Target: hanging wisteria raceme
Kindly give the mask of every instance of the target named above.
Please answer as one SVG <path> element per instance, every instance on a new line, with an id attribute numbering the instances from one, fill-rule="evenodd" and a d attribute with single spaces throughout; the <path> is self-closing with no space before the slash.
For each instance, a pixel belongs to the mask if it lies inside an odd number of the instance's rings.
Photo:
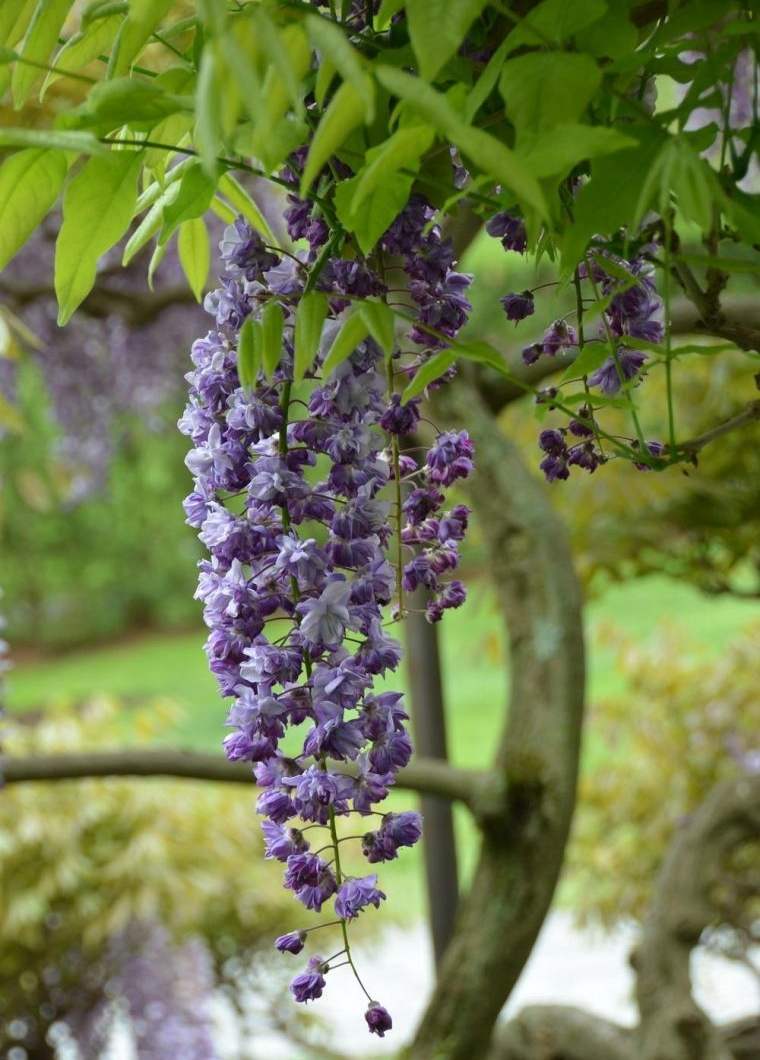
<path id="1" fill-rule="evenodd" d="M 540 465 L 548 482 L 567 479 L 573 466 L 592 472 L 608 459 L 601 442 L 605 436 L 597 421 L 597 411 L 611 398 L 642 380 L 648 357 L 642 345 L 660 343 L 664 337 L 663 302 L 656 289 L 653 265 L 650 260 L 655 245 L 643 245 L 634 258 L 626 259 L 611 252 L 603 243 L 595 244 L 576 273 L 577 303 L 599 306 L 597 334 L 587 335 L 563 318 L 554 321 L 544 332 L 542 339 L 523 348 L 522 361 L 529 367 L 543 358 L 554 358 L 565 352 L 579 357 L 584 345 L 594 344 L 599 353 L 596 367 L 585 376 L 587 400 L 569 420 L 567 426 L 541 430 L 538 444 L 544 455 Z M 485 226 L 488 233 L 501 241 L 505 249 L 523 253 L 528 243 L 523 220 L 504 211 L 494 216 Z M 508 293 L 500 299 L 507 319 L 516 323 L 534 315 L 536 289 Z M 634 468 L 649 471 L 666 448 L 658 441 L 647 441 L 638 436 L 622 439 L 632 450 L 644 453 L 641 460 L 633 459 Z M 537 393 L 537 400 L 551 408 L 562 408 L 561 385 Z M 539 287 L 558 286 L 552 282 Z"/>
<path id="2" fill-rule="evenodd" d="M 229 759 L 250 761 L 263 792 L 258 799 L 268 857 L 284 864 L 284 885 L 309 912 L 326 914 L 326 920 L 275 940 L 281 953 L 298 954 L 318 927 L 338 930 L 341 943 L 328 959 L 314 953 L 290 987 L 300 1003 L 321 996 L 329 970 L 349 964 L 367 998 L 366 1021 L 370 1032 L 383 1037 L 392 1019 L 359 978 L 350 947 L 348 924 L 370 906 L 377 908 L 386 899 L 375 874 L 354 867 L 391 860 L 421 837 L 422 821 L 417 812 L 383 812 L 377 809 L 412 754 L 401 693 L 374 690 L 374 681 L 398 669 L 402 650 L 387 627 L 408 613 L 404 595 L 422 584 L 428 591 L 427 619 L 435 621 L 466 598 L 463 584 L 450 578 L 467 525 L 468 509 L 461 504 L 445 509 L 447 488 L 473 470 L 473 447 L 465 432 L 440 432 L 421 459 L 416 445 L 405 451 L 404 440 L 420 423 L 419 397 L 404 403 L 396 389 L 423 359 L 455 335 L 466 319 L 468 278 L 455 271 L 452 249 L 432 222 L 433 207 L 415 195 L 387 232 L 372 260 L 332 252 L 338 241 L 319 209 L 291 194 L 285 215 L 291 238 L 309 243 L 301 254 L 270 247 L 241 219 L 228 228 L 220 245 L 223 267 L 220 287 L 206 298 L 216 326 L 193 346 L 189 402 L 179 427 L 194 443 L 186 462 L 196 481 L 184 507 L 211 557 L 201 564 L 198 592 L 210 632 L 206 649 L 223 696 L 233 698 L 224 745 Z M 407 339 L 413 352 L 383 351 L 367 329 L 330 371 L 321 369 L 349 315 L 367 298 L 381 303 L 390 291 L 383 266 L 391 257 L 406 277 L 416 315 Z M 259 363 L 243 387 L 241 327 L 274 310 L 282 313 L 282 345 L 268 375 Z M 298 307 L 320 291 L 326 315 L 318 351 L 303 381 L 295 381 L 294 348 Z M 284 177 L 295 182 L 304 152 L 295 153 Z M 342 817 L 357 821 L 344 836 L 338 826 Z"/>

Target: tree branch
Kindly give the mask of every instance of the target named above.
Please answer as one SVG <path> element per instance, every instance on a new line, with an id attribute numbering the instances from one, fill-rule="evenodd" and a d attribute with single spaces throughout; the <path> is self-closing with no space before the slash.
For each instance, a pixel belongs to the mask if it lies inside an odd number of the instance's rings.
<path id="1" fill-rule="evenodd" d="M 632 1032 L 611 1022 L 574 1007 L 561 1005 L 532 1005 L 526 1007 L 514 1018 L 505 1023 L 496 1033 L 488 1060 L 635 1060 Z"/>
<path id="2" fill-rule="evenodd" d="M 436 415 L 467 427 L 476 445 L 477 469 L 470 492 L 491 555 L 491 574 L 509 626 L 511 687 L 508 718 L 494 767 L 502 785 L 497 811 L 482 817 L 483 842 L 470 891 L 461 902 L 456 933 L 443 959 L 438 985 L 409 1052 L 415 1060 L 439 1056 L 459 1060 L 486 1055 L 493 1025 L 530 953 L 549 906 L 562 860 L 575 798 L 584 686 L 584 660 L 580 597 L 565 532 L 551 508 L 545 490 L 524 465 L 517 448 L 504 436 L 465 369 L 454 386 L 441 389 Z"/>
<path id="3" fill-rule="evenodd" d="M 743 427 L 755 421 L 760 419 L 760 400 L 750 401 L 741 412 L 694 438 L 677 444 L 676 449 L 679 451 L 696 452 L 718 438 L 732 431 Z"/>
<path id="4" fill-rule="evenodd" d="M 40 781 L 50 782 L 101 777 L 170 777 L 212 782 L 253 784 L 254 780 L 249 764 L 231 762 L 219 755 L 179 750 L 129 749 L 109 752 L 64 753 L 0 759 L 0 777 L 5 784 Z M 486 773 L 456 768 L 437 760 L 418 757 L 399 773 L 396 782 L 397 788 L 435 795 L 463 802 L 478 814 L 486 813 L 494 798 L 492 778 Z"/>
<path id="5" fill-rule="evenodd" d="M 659 875 L 632 964 L 637 971 L 637 997 L 641 1018 L 637 1057 L 648 1060 L 730 1060 L 731 1051 L 691 995 L 690 953 L 699 942 L 705 928 L 716 919 L 711 891 L 725 873 L 726 858 L 741 844 L 760 837 L 760 775 L 746 776 L 719 784 L 673 840 Z"/>

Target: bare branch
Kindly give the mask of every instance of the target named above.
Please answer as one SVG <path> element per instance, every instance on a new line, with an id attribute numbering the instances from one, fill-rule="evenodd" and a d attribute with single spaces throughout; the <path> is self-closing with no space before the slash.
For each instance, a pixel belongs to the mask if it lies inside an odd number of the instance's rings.
<path id="1" fill-rule="evenodd" d="M 59 781 L 100 777 L 170 777 L 212 782 L 254 784 L 249 764 L 230 762 L 220 755 L 178 750 L 128 749 L 110 752 L 65 753 L 14 758 L 5 756 L 0 762 L 0 776 L 5 784 L 39 781 Z M 488 805 L 494 779 L 485 773 L 456 768 L 437 760 L 418 757 L 397 775 L 396 787 L 461 801 L 478 813 L 482 813 Z"/>
<path id="2" fill-rule="evenodd" d="M 497 1030 L 488 1060 L 635 1060 L 633 1036 L 630 1030 L 577 1008 L 560 1005 L 532 1005 L 527 1007 Z"/>
<path id="3" fill-rule="evenodd" d="M 756 400 L 749 403 L 741 412 L 720 424 L 719 424 L 693 439 L 677 443 L 676 451 L 696 452 L 718 438 L 730 432 L 743 427 L 760 419 L 760 400 Z"/>

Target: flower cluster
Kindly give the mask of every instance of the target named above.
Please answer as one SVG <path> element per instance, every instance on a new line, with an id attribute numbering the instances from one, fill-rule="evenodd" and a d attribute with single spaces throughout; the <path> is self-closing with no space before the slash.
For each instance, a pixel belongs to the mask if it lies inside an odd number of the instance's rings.
<path id="1" fill-rule="evenodd" d="M 530 367 L 543 358 L 555 358 L 561 354 L 579 354 L 582 347 L 590 343 L 598 344 L 602 359 L 585 377 L 586 403 L 569 421 L 567 426 L 542 430 L 539 437 L 539 447 L 544 454 L 540 466 L 548 481 L 566 480 L 574 466 L 593 473 L 606 459 L 599 443 L 601 435 L 595 415 L 606 399 L 613 398 L 628 384 L 641 378 L 648 356 L 635 340 L 654 345 L 663 339 L 662 302 L 654 283 L 654 268 L 646 254 L 653 247 L 642 247 L 634 258 L 625 259 L 614 254 L 605 245 L 597 243 L 577 272 L 576 283 L 579 307 L 587 302 L 600 303 L 600 322 L 595 336 L 583 336 L 580 318 L 577 329 L 562 318 L 554 321 L 545 331 L 541 339 L 524 346 L 522 353 L 523 362 Z M 525 226 L 519 217 L 502 211 L 486 223 L 487 232 L 501 241 L 505 249 L 523 253 L 527 245 Z M 507 319 L 516 323 L 532 316 L 535 310 L 534 289 L 509 293 L 500 298 Z M 628 438 L 628 455 L 637 469 L 648 470 L 665 451 L 661 443 Z M 561 384 L 537 395 L 538 402 L 554 409 L 562 405 Z M 636 459 L 636 450 L 643 452 L 642 443 L 647 451 L 647 460 Z M 597 391 L 602 399 L 594 397 L 591 391 Z"/>
<path id="2" fill-rule="evenodd" d="M 473 447 L 465 432 L 441 432 L 419 462 L 401 448 L 420 419 L 419 398 L 405 404 L 393 390 L 394 375 L 404 372 L 399 351 L 385 359 L 379 345 L 369 336 L 326 377 L 320 367 L 351 301 L 384 294 L 386 287 L 377 267 L 359 257 L 326 257 L 321 251 L 331 236 L 314 206 L 290 194 L 285 218 L 292 238 L 307 241 L 300 254 L 282 254 L 239 219 L 226 230 L 220 246 L 224 269 L 219 288 L 206 298 L 206 309 L 216 318 L 213 330 L 193 344 L 189 402 L 178 425 L 194 444 L 186 459 L 195 484 L 185 503 L 187 517 L 211 555 L 201 563 L 197 593 L 210 631 L 205 650 L 223 696 L 232 698 L 224 747 L 229 759 L 251 762 L 262 792 L 256 805 L 263 818 L 266 856 L 284 864 L 284 885 L 305 908 L 318 913 L 330 903 L 343 937 L 343 949 L 327 961 L 315 955 L 290 987 L 297 1002 L 320 997 L 328 970 L 352 962 L 347 925 L 369 907 L 386 900 L 374 874 L 348 874 L 343 844 L 337 825 L 340 817 L 378 815 L 380 826 L 362 831 L 361 853 L 371 865 L 390 860 L 420 839 L 422 823 L 418 812 L 380 813 L 376 810 L 413 752 L 401 693 L 373 691 L 374 680 L 398 669 L 401 645 L 388 633 L 386 615 L 404 617 L 404 594 L 422 585 L 430 592 L 426 615 L 433 622 L 465 600 L 463 585 L 445 578 L 456 566 L 469 512 L 462 504 L 445 511 L 445 490 L 473 469 Z M 422 233 L 433 212 L 426 203 L 413 200 L 384 236 L 383 247 L 402 255 L 420 313 L 415 336 L 429 351 L 460 328 L 469 305 L 461 292 L 470 279 L 454 271 L 451 249 L 436 229 Z M 281 360 L 269 379 L 259 371 L 254 387 L 241 387 L 236 351 L 241 325 L 274 298 L 282 308 L 285 321 Z M 331 306 L 318 353 L 304 383 L 294 386 L 294 311 L 305 290 L 324 290 Z M 391 1017 L 367 992 L 369 1030 L 381 1036 L 391 1027 Z M 277 938 L 275 946 L 282 953 L 300 953 L 312 927 Z M 294 174 L 303 163 L 303 154 L 291 158 L 288 170 Z"/>
<path id="3" fill-rule="evenodd" d="M 380 243 L 382 250 L 401 259 L 403 271 L 408 279 L 409 292 L 417 307 L 418 317 L 409 337 L 416 343 L 428 349 L 447 346 L 446 339 L 453 339 L 465 323 L 472 307 L 466 296 L 466 292 L 472 281 L 472 277 L 455 270 L 455 255 L 451 241 L 443 238 L 440 228 L 432 222 L 436 211 L 422 195 L 413 194 L 406 206 L 386 232 Z"/>

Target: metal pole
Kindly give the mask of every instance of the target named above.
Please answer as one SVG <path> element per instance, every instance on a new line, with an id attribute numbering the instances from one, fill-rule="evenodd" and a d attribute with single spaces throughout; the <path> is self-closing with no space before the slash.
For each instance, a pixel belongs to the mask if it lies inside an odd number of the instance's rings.
<path id="1" fill-rule="evenodd" d="M 437 626 L 427 622 L 423 614 L 413 612 L 426 606 L 426 595 L 418 590 L 409 601 L 414 611 L 405 618 L 406 660 L 410 691 L 411 709 L 416 751 L 421 755 L 447 760 L 446 729 Z M 424 820 L 423 844 L 430 923 L 435 959 L 438 964 L 452 935 L 458 900 L 457 859 L 451 803 L 437 796 L 421 796 L 421 809 Z"/>

